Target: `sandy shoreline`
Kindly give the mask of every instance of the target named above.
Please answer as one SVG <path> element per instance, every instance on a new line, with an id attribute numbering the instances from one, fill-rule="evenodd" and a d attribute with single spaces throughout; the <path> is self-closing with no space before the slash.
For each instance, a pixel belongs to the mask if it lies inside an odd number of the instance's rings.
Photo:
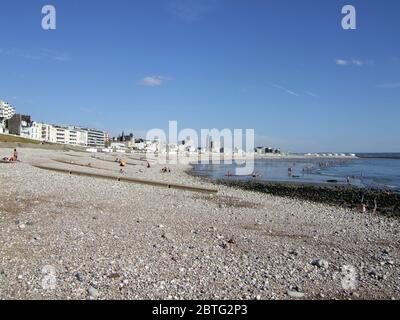
<path id="1" fill-rule="evenodd" d="M 19 150 L 22 162 L 18 164 L 0 164 L 0 299 L 289 299 L 301 298 L 308 299 L 400 299 L 400 272 L 398 267 L 400 243 L 399 220 L 378 215 L 362 214 L 348 209 L 247 191 L 214 184 L 187 174 L 188 165 L 171 165 L 171 173 L 160 173 L 162 165 L 152 164 L 149 170 L 137 156 L 127 155 L 127 161 L 131 163 L 124 170 L 127 177 L 217 189 L 219 194 L 214 195 L 77 176 L 47 171 L 32 167 L 37 164 L 103 174 L 119 175 L 119 166 L 109 161 L 111 156 L 97 155 L 100 159 L 92 158 L 89 154 L 66 151 L 23 148 Z M 354 287 L 344 290 L 343 284 L 348 265 L 356 271 Z M 89 168 L 58 162 L 53 160 L 72 161 L 76 164 L 93 166 Z M 11 149 L 0 148 L 0 157 L 10 155 Z M 55 281 L 54 287 L 44 285 Z"/>

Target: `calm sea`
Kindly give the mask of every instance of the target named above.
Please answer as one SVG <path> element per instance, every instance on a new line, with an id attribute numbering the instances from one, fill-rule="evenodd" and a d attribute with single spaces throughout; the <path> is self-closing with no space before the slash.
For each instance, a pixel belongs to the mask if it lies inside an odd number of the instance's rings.
<path id="1" fill-rule="evenodd" d="M 357 154 L 358 158 L 349 160 L 325 159 L 279 159 L 255 160 L 255 172 L 258 180 L 267 181 L 274 181 L 320 183 L 336 182 L 339 184 L 347 184 L 347 177 L 350 177 L 350 184 L 355 186 L 376 188 L 381 189 L 388 189 L 393 191 L 400 192 L 400 153 L 377 153 L 373 154 Z M 205 176 L 214 179 L 233 179 L 250 180 L 254 179 L 253 177 L 227 176 L 228 172 L 234 172 L 235 164 L 230 165 L 220 164 L 199 164 L 194 167 L 194 174 L 201 176 Z M 291 168 L 291 174 L 289 174 L 288 168 Z"/>

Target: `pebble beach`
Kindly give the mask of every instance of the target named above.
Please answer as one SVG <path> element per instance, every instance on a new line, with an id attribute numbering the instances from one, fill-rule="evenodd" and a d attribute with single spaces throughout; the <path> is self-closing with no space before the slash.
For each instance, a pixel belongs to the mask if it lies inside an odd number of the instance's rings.
<path id="1" fill-rule="evenodd" d="M 152 162 L 149 169 L 138 155 L 118 155 L 128 162 L 122 174 L 118 164 L 111 161 L 117 156 L 99 154 L 94 157 L 88 153 L 71 151 L 22 148 L 18 150 L 21 162 L 12 164 L 0 163 L 0 299 L 201 299 L 285 300 L 294 299 L 400 299 L 400 223 L 398 218 L 298 199 L 276 196 L 214 183 L 189 174 L 191 167 L 186 165 L 170 165 L 171 172 L 161 173 L 163 166 Z M 213 194 L 75 175 L 40 169 L 34 165 L 43 165 L 55 168 L 175 184 L 217 190 Z M 0 148 L 0 158 L 11 155 L 12 148 Z"/>

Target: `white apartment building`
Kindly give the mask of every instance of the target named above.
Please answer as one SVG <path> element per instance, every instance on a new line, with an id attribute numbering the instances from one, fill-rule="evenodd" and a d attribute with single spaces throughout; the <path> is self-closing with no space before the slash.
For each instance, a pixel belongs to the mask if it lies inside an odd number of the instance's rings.
<path id="1" fill-rule="evenodd" d="M 42 127 L 40 123 L 32 122 L 29 127 L 27 123 L 22 122 L 20 135 L 23 137 L 24 137 L 35 140 L 42 140 Z"/>
<path id="2" fill-rule="evenodd" d="M 21 116 L 20 114 L 18 118 L 13 117 L 16 113 L 14 108 L 8 103 L 0 100 L 0 134 L 12 132 L 6 129 L 6 121 L 13 118 L 13 128 L 14 134 L 20 135 L 27 138 L 53 143 L 77 145 L 78 146 L 87 146 L 100 148 L 104 148 L 107 140 L 108 140 L 108 134 L 104 131 L 93 129 L 89 129 L 72 126 L 60 126 L 47 124 L 43 123 L 31 122 L 29 116 Z M 26 119 L 29 117 L 29 120 L 25 121 L 21 119 Z M 10 126 L 9 121 L 7 126 Z"/>
<path id="3" fill-rule="evenodd" d="M 41 138 L 40 140 L 53 143 L 56 143 L 56 130 L 54 126 L 47 124 L 42 123 L 40 124 L 41 130 Z"/>
<path id="4" fill-rule="evenodd" d="M 42 138 L 42 128 L 41 124 L 37 123 L 38 122 L 33 122 L 30 128 L 29 133 L 31 139 L 37 140 L 41 140 Z"/>
<path id="5" fill-rule="evenodd" d="M 0 132 L 1 134 L 8 133 L 8 131 L 6 128 L 6 120 L 9 120 L 15 113 L 15 109 L 8 103 L 0 100 Z"/>
<path id="6" fill-rule="evenodd" d="M 71 127 L 68 127 L 69 134 L 69 138 L 68 140 L 71 145 L 87 146 L 88 144 L 88 132 L 79 128 L 73 127 L 69 126 Z"/>
<path id="7" fill-rule="evenodd" d="M 53 143 L 65 144 L 81 146 L 86 146 L 99 147 L 104 148 L 105 144 L 105 132 L 97 130 L 91 129 L 84 129 L 79 127 L 71 126 L 59 126 L 46 124 L 38 124 L 38 128 L 40 126 L 41 136 L 40 140 Z"/>
<path id="8" fill-rule="evenodd" d="M 94 147 L 98 147 L 102 148 L 105 147 L 106 135 L 107 134 L 103 131 L 92 129 L 83 129 L 81 130 L 87 131 L 88 138 L 87 139 L 87 146 Z"/>
<path id="9" fill-rule="evenodd" d="M 72 126 L 60 126 L 45 124 L 40 124 L 41 128 L 41 138 L 40 140 L 49 142 L 53 143 L 66 144 L 81 146 L 88 146 L 88 131 L 83 129 Z"/>
<path id="10" fill-rule="evenodd" d="M 5 119 L 3 120 L 7 120 L 9 119 L 16 113 L 14 108 L 8 103 L 0 100 L 0 118 Z"/>
<path id="11" fill-rule="evenodd" d="M 56 143 L 61 144 L 69 144 L 69 130 L 66 128 L 62 127 L 54 126 L 56 135 Z"/>

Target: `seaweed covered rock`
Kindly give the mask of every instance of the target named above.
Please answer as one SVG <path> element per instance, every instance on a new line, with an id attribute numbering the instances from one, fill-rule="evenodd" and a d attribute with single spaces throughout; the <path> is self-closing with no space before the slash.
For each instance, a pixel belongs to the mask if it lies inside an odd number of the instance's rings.
<path id="1" fill-rule="evenodd" d="M 219 184 L 240 188 L 246 190 L 261 192 L 279 196 L 288 197 L 340 206 L 355 209 L 361 208 L 364 203 L 368 211 L 375 211 L 378 213 L 400 217 L 400 194 L 374 189 L 369 189 L 349 186 L 293 183 L 275 182 L 245 181 L 233 180 L 218 180 Z"/>

